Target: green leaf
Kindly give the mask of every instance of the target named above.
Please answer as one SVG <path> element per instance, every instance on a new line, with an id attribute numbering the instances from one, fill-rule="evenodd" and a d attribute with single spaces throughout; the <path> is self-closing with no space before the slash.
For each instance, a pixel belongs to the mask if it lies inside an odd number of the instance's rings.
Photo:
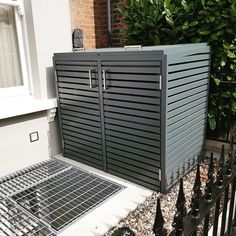
<path id="1" fill-rule="evenodd" d="M 232 94 L 235 99 L 236 97 L 236 92 L 235 92 Z"/>
<path id="2" fill-rule="evenodd" d="M 233 103 L 232 107 L 231 111 L 232 109 L 232 112 L 236 113 L 236 103 Z"/>
<path id="3" fill-rule="evenodd" d="M 208 119 L 210 128 L 212 129 L 210 130 L 214 130 L 216 127 L 216 121 L 215 117 L 210 118 Z"/>
<path id="4" fill-rule="evenodd" d="M 210 34 L 210 31 L 205 29 L 198 29 L 198 33 L 201 35 L 206 35 Z"/>
<path id="5" fill-rule="evenodd" d="M 226 77 L 228 81 L 231 81 L 232 79 L 232 77 L 230 76 L 228 76 Z"/>
<path id="6" fill-rule="evenodd" d="M 234 55 L 236 54 L 230 51 L 227 51 L 226 53 L 229 58 L 235 58 L 236 56 Z"/>
<path id="7" fill-rule="evenodd" d="M 215 78 L 214 80 L 216 85 L 219 86 L 221 82 L 221 80 Z"/>
<path id="8" fill-rule="evenodd" d="M 227 98 L 231 97 L 231 96 L 230 92 L 226 91 L 228 92 L 223 92 L 221 95 L 222 97 Z"/>
<path id="9" fill-rule="evenodd" d="M 189 25 L 191 26 L 195 26 L 198 25 L 198 21 L 196 20 L 192 21 Z"/>

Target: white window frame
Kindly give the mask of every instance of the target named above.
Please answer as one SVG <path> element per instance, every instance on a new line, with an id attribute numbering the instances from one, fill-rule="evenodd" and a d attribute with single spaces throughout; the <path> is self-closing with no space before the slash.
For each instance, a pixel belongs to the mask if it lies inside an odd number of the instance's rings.
<path id="1" fill-rule="evenodd" d="M 26 41 L 23 33 L 23 29 L 24 11 L 23 0 L 0 0 L 0 5 L 5 5 L 14 7 L 15 19 L 16 26 L 17 40 L 19 50 L 20 62 L 21 70 L 23 81 L 23 85 L 19 86 L 10 87 L 4 88 L 0 88 L 0 98 L 12 97 L 13 96 L 28 95 L 30 94 L 28 73 L 27 66 L 27 60 L 25 47 L 26 45 Z"/>

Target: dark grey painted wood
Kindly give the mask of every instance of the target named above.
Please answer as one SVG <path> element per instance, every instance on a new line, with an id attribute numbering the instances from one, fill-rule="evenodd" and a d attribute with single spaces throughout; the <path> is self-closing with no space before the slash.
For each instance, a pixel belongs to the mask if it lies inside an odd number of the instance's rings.
<path id="1" fill-rule="evenodd" d="M 196 157 L 201 152 L 206 128 L 206 113 L 209 81 L 209 68 L 210 60 L 209 47 L 205 44 L 187 44 L 183 45 L 156 47 L 145 47 L 141 50 L 109 49 L 99 49 L 91 52 L 65 53 L 55 54 L 54 59 L 55 68 L 57 73 L 57 89 L 59 105 L 59 113 L 63 138 L 66 145 L 64 153 L 69 157 L 157 191 L 165 192 L 172 184 L 171 176 L 174 178 L 178 177 L 177 171 L 186 171 L 189 161 Z M 92 89 L 90 88 L 89 69 L 92 73 Z M 106 88 L 104 88 L 104 71 L 106 76 Z"/>

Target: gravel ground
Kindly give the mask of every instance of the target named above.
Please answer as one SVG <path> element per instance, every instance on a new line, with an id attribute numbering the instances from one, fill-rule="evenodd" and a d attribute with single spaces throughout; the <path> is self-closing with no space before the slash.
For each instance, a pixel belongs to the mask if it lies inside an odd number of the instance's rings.
<path id="1" fill-rule="evenodd" d="M 104 236 L 111 236 L 116 229 L 120 227 L 127 226 L 135 232 L 136 236 L 155 236 L 152 231 L 152 229 L 154 222 L 156 210 L 156 206 L 157 198 L 161 198 L 161 207 L 163 216 L 165 220 L 165 224 L 164 226 L 169 233 L 172 229 L 172 226 L 171 226 L 176 209 L 175 205 L 179 189 L 179 184 L 170 189 L 172 190 L 166 194 L 161 194 L 155 192 L 149 197 L 132 212 L 125 218 L 120 221 L 119 224 L 109 230 Z M 192 171 L 183 178 L 184 184 L 184 192 L 185 194 L 187 211 L 191 210 L 190 209 L 190 201 L 191 201 L 193 185 L 195 180 L 195 175 L 196 169 L 195 167 Z M 202 182 L 202 189 L 204 188 L 207 178 L 207 174 L 206 176 L 208 166 L 206 162 L 202 164 L 200 169 Z"/>

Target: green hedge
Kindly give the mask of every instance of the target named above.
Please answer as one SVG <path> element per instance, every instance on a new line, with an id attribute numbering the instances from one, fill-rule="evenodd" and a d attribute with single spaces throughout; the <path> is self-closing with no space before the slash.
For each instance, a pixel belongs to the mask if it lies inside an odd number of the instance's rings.
<path id="1" fill-rule="evenodd" d="M 168 0 L 126 0 L 126 6 L 117 9 L 124 17 L 124 23 L 129 27 L 121 30 L 125 32 L 127 39 L 127 44 L 156 45 L 161 45 L 185 43 L 189 43 L 208 42 L 212 49 L 211 68 L 211 78 L 209 104 L 208 120 L 209 127 L 213 130 L 220 127 L 229 128 L 236 119 L 236 84 L 221 83 L 222 80 L 229 82 L 236 82 L 236 78 L 232 75 L 236 65 L 236 0 L 194 0 L 196 1 L 178 0 L 174 1 Z"/>

